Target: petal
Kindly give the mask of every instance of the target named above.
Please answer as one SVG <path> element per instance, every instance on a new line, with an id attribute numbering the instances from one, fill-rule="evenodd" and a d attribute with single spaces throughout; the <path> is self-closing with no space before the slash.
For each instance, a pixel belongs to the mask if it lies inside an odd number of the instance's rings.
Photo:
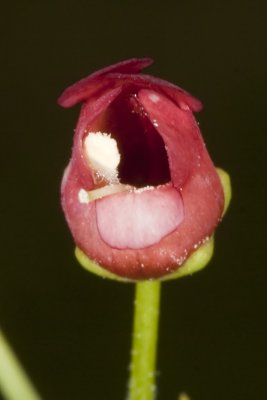
<path id="1" fill-rule="evenodd" d="M 178 191 L 169 186 L 154 188 L 147 188 L 139 190 L 121 193 L 116 195 L 108 196 L 96 201 L 96 208 L 97 224 L 100 235 L 105 242 L 111 247 L 121 249 L 141 249 L 156 244 L 164 237 L 176 229 L 183 219 L 183 206 L 182 199 Z"/>
<path id="2" fill-rule="evenodd" d="M 204 166 L 196 172 L 182 190 L 183 206 L 183 218 L 178 225 L 179 215 L 178 210 L 171 213 L 177 216 L 177 228 L 165 236 L 158 242 L 147 247 L 134 249 L 127 248 L 123 249 L 115 248 L 107 242 L 111 239 L 104 236 L 103 229 L 111 228 L 112 216 L 108 215 L 109 223 L 106 227 L 99 228 L 99 218 L 102 212 L 108 213 L 109 203 L 104 204 L 104 197 L 102 206 L 99 200 L 86 203 L 79 201 L 79 193 L 82 188 L 79 173 L 74 163 L 72 163 L 67 177 L 62 188 L 62 204 L 69 225 L 77 246 L 93 260 L 108 270 L 121 276 L 136 279 L 156 278 L 176 270 L 193 251 L 211 235 L 221 215 L 223 207 L 223 197 L 220 192 L 220 186 L 216 180 L 217 176 L 207 172 Z M 118 209 L 115 210 L 119 219 L 123 219 L 128 228 L 126 236 L 131 234 L 131 228 L 127 221 L 131 219 L 130 201 L 134 199 L 126 199 L 124 204 L 119 194 L 114 194 L 112 202 L 118 201 L 120 205 L 125 207 L 119 217 Z M 140 204 L 139 214 L 143 216 L 148 207 L 147 202 L 144 206 Z M 97 206 L 107 208 L 98 215 L 96 210 Z M 159 220 L 158 226 L 161 233 L 165 223 Z M 123 245 L 129 246 L 129 242 Z"/>
<path id="3" fill-rule="evenodd" d="M 181 88 L 169 82 L 159 78 L 153 76 L 142 74 L 135 75 L 129 74 L 109 73 L 105 78 L 115 83 L 116 81 L 122 85 L 131 85 L 137 88 L 146 88 L 161 92 L 166 95 L 176 103 L 180 108 L 185 109 L 189 109 L 196 112 L 200 111 L 202 108 L 202 103 L 192 95 Z"/>
<path id="4" fill-rule="evenodd" d="M 153 63 L 153 60 L 150 58 L 143 58 L 141 59 L 135 58 L 123 61 L 102 69 L 84 78 L 67 88 L 58 99 L 58 104 L 62 106 L 67 108 L 72 106 L 83 100 L 89 98 L 92 94 L 94 92 L 106 85 L 103 85 L 103 77 L 109 73 L 114 73 L 114 72 L 122 74 L 126 73 L 135 74 L 139 73 L 143 68 L 147 67 Z"/>
<path id="5" fill-rule="evenodd" d="M 159 93 L 151 90 L 141 89 L 138 94 L 138 98 L 147 113 L 148 117 L 161 136 L 165 143 L 169 161 L 169 165 L 172 182 L 176 188 L 181 189 L 194 170 L 199 165 L 200 159 L 204 153 L 207 157 L 207 152 L 197 124 L 193 115 L 190 110 L 182 110 L 166 97 Z"/>
<path id="6" fill-rule="evenodd" d="M 154 90 L 161 91 L 175 102 L 180 107 L 183 109 L 190 109 L 196 112 L 202 110 L 202 103 L 193 96 L 181 88 L 165 80 L 148 75 L 140 74 L 139 73 L 143 68 L 147 67 L 153 63 L 153 60 L 149 58 L 145 58 L 141 59 L 131 59 L 102 69 L 77 82 L 66 89 L 58 99 L 58 104 L 66 108 L 74 105 L 81 101 L 88 99 L 95 94 L 112 87 L 125 86 L 131 86 L 133 89 L 141 87 L 153 88 Z"/>

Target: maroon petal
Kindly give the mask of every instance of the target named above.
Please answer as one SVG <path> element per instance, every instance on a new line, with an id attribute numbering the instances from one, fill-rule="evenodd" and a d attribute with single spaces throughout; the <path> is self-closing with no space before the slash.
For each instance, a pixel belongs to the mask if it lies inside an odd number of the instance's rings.
<path id="1" fill-rule="evenodd" d="M 144 58 L 140 59 L 134 58 L 127 60 L 123 61 L 102 69 L 82 79 L 66 89 L 58 99 L 58 104 L 62 106 L 67 108 L 72 106 L 83 100 L 88 99 L 94 91 L 104 86 L 103 83 L 103 77 L 108 74 L 116 72 L 122 74 L 136 74 L 153 63 L 153 60 L 150 58 Z"/>
<path id="2" fill-rule="evenodd" d="M 182 189 L 184 184 L 194 171 L 200 164 L 200 160 L 204 153 L 208 156 L 207 152 L 197 124 L 190 110 L 183 110 L 178 107 L 171 101 L 160 93 L 153 90 L 141 89 L 137 95 L 150 120 L 163 139 L 167 150 L 172 183 L 174 184 L 177 189 Z"/>
<path id="3" fill-rule="evenodd" d="M 190 94 L 179 87 L 170 83 L 167 81 L 148 75 L 138 74 L 142 69 L 152 64 L 154 60 L 147 58 L 142 59 L 131 59 L 111 66 L 98 71 L 79 81 L 65 90 L 58 100 L 58 104 L 64 107 L 70 107 L 78 103 L 78 102 L 87 100 L 100 91 L 103 91 L 109 88 L 121 86 L 129 86 L 133 88 L 146 87 L 161 91 L 173 100 L 178 105 L 182 108 L 188 108 L 196 112 L 202 110 L 202 103 Z"/>
<path id="4" fill-rule="evenodd" d="M 120 85 L 126 85 L 138 88 L 146 88 L 155 90 L 163 93 L 173 100 L 177 105 L 183 109 L 189 109 L 196 112 L 200 111 L 202 108 L 202 103 L 197 99 L 193 96 L 178 86 L 172 84 L 167 81 L 148 75 L 140 74 L 136 75 L 128 74 L 110 73 L 104 78 L 115 84 L 115 82 L 120 83 Z"/>
<path id="5" fill-rule="evenodd" d="M 179 109 L 169 100 L 160 94 L 153 91 L 145 90 L 141 90 L 138 96 L 147 113 L 149 118 L 157 128 L 165 143 L 169 161 L 171 180 L 174 186 L 181 191 L 184 204 L 184 220 L 177 230 L 177 235 L 182 246 L 189 253 L 194 245 L 212 233 L 218 223 L 222 213 L 224 202 L 224 197 L 222 187 L 218 176 L 207 151 L 197 124 L 191 112 Z"/>

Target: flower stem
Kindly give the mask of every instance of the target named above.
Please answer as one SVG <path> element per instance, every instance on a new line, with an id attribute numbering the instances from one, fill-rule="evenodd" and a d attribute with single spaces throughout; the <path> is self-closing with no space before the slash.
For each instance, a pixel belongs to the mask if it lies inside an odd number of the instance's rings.
<path id="1" fill-rule="evenodd" d="M 145 281 L 136 284 L 135 303 L 134 321 L 131 357 L 129 391 L 127 400 L 154 400 L 156 390 L 155 379 L 156 353 L 157 347 L 158 325 L 159 313 L 160 293 L 161 285 L 160 281 Z"/>
<path id="2" fill-rule="evenodd" d="M 25 372 L 16 357 L 6 339 L 0 328 L 0 391 L 3 395 L 6 400 L 41 400 L 41 398 L 33 386 Z"/>

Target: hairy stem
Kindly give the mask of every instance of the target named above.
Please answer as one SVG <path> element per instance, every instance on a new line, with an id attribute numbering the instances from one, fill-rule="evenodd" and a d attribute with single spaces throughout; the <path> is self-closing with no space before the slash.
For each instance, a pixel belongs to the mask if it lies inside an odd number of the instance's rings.
<path id="1" fill-rule="evenodd" d="M 156 388 L 155 381 L 156 354 L 157 350 L 158 324 L 159 315 L 160 293 L 161 285 L 160 281 L 145 281 L 136 284 L 134 322 L 131 358 L 128 400 L 154 400 Z"/>

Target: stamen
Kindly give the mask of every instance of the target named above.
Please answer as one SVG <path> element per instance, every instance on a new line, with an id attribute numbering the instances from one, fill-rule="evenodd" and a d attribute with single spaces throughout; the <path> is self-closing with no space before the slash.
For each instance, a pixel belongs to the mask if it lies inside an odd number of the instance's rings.
<path id="1" fill-rule="evenodd" d="M 90 132 L 87 136 L 84 141 L 84 146 L 86 155 L 88 160 L 91 167 L 94 171 L 96 180 L 103 179 L 107 184 L 115 183 L 119 183 L 118 174 L 118 166 L 120 162 L 120 155 L 117 144 L 116 140 L 112 138 L 110 134 L 103 132 Z"/>

